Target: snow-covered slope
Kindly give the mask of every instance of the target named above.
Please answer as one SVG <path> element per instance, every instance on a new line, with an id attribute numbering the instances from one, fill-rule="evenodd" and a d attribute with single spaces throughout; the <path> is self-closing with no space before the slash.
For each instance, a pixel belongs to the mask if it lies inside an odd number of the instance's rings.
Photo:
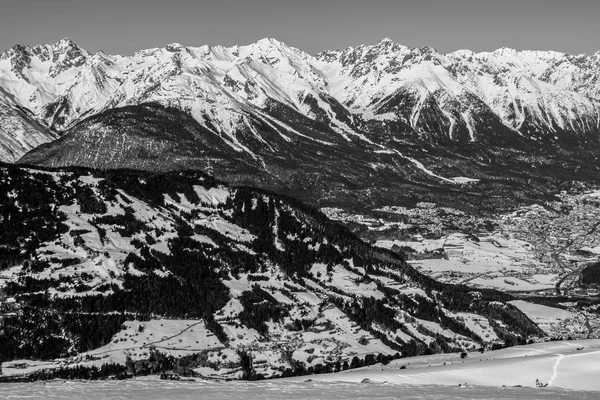
<path id="1" fill-rule="evenodd" d="M 397 360 L 384 367 L 379 365 L 354 371 L 323 375 L 312 377 L 315 382 L 360 382 L 367 379 L 371 383 L 386 382 L 390 384 L 426 385 L 430 384 L 452 386 L 468 391 L 481 386 L 509 388 L 514 387 L 536 388 L 536 381 L 545 386 L 539 389 L 545 390 L 550 387 L 571 389 L 563 395 L 573 398 L 578 398 L 582 391 L 600 391 L 600 384 L 595 377 L 600 371 L 600 340 L 578 340 L 576 341 L 552 341 L 482 353 L 477 352 L 471 353 L 464 359 L 451 354 L 414 357 L 406 360 Z M 552 394 L 544 392 L 540 394 L 530 390 L 520 394 L 514 393 L 514 397 L 531 398 L 554 398 Z M 285 382 L 299 382 L 301 378 L 289 378 Z M 471 398 L 482 398 L 481 396 L 470 394 Z"/>
<path id="2" fill-rule="evenodd" d="M 386 39 L 377 44 L 318 54 L 316 65 L 325 72 L 335 97 L 352 111 L 367 118 L 402 119 L 417 131 L 444 134 L 452 138 L 461 133 L 471 140 L 490 134 L 490 128 L 500 125 L 529 136 L 547 135 L 566 132 L 579 134 L 596 133 L 598 129 L 598 77 L 600 73 L 597 54 L 592 56 L 573 56 L 557 52 L 521 51 L 502 49 L 489 53 L 475 53 L 465 50 L 443 55 L 428 47 L 411 49 Z"/>
<path id="3" fill-rule="evenodd" d="M 21 158 L 25 153 L 42 144 L 49 142 L 58 138 L 58 135 L 41 125 L 23 111 L 9 105 L 0 100 L 0 160 L 10 162 L 14 162 Z"/>

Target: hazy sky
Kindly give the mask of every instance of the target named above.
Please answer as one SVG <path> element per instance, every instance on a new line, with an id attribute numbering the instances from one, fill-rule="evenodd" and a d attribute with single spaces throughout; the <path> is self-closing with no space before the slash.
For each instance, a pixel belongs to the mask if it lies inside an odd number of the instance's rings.
<path id="1" fill-rule="evenodd" d="M 174 42 L 189 46 L 249 44 L 264 37 L 272 37 L 313 54 L 323 50 L 375 43 L 385 37 L 411 47 L 429 45 L 444 53 L 465 48 L 477 51 L 492 50 L 501 47 L 524 49 L 550 49 L 575 54 L 600 51 L 600 0 L 291 0 L 220 0 L 214 1 L 192 0 L 0 0 L 0 52 L 16 43 L 31 45 L 55 42 L 66 36 L 92 53 L 101 49 L 110 54 L 130 54 L 144 48 L 161 47 Z"/>

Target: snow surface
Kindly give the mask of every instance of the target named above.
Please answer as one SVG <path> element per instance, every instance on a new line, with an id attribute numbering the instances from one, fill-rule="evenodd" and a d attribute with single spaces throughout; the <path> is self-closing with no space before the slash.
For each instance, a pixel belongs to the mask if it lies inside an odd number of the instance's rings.
<path id="1" fill-rule="evenodd" d="M 509 303 L 515 306 L 525 314 L 543 330 L 548 333 L 553 331 L 552 327 L 559 324 L 562 321 L 566 319 L 571 319 L 575 317 L 573 313 L 567 310 L 536 304 L 521 300 L 516 300 L 509 302 Z"/>
<path id="2" fill-rule="evenodd" d="M 350 382 L 324 382 L 311 380 L 311 377 L 304 377 L 304 382 L 263 381 L 259 382 L 219 382 L 198 380 L 194 382 L 170 381 L 160 380 L 156 377 L 143 377 L 127 381 L 57 381 L 14 384 L 3 386 L 3 392 L 8 398 L 53 399 L 81 399 L 98 400 L 103 399 L 162 400 L 168 398 L 187 400 L 196 400 L 245 399 L 249 400 L 284 399 L 294 400 L 299 399 L 346 399 L 350 400 L 371 399 L 437 400 L 442 399 L 469 400 L 476 399 L 499 400 L 511 399 L 516 400 L 597 400 L 598 392 L 575 391 L 551 388 L 538 389 L 526 388 L 472 386 L 464 387 L 445 387 L 437 385 L 416 385 L 370 382 L 366 383 Z"/>
<path id="3" fill-rule="evenodd" d="M 60 399 L 92 399 L 119 398 L 151 400 L 168 398 L 189 399 L 316 399 L 412 399 L 416 400 L 443 399 L 486 399 L 490 400 L 519 399 L 561 400 L 574 399 L 597 400 L 600 392 L 600 340 L 581 340 L 540 343 L 481 353 L 471 352 L 463 361 L 458 354 L 444 354 L 407 358 L 394 361 L 387 366 L 377 365 L 334 374 L 313 375 L 257 382 L 209 381 L 198 379 L 192 382 L 158 380 L 157 376 L 141 377 L 126 381 L 56 381 L 12 384 L 3 386 L 2 393 L 7 398 Z M 535 388 L 535 379 L 548 384 L 546 388 Z"/>
<path id="4" fill-rule="evenodd" d="M 214 187 L 207 190 L 207 189 L 201 186 L 194 186 L 195 191 L 203 203 L 207 203 L 214 206 L 225 203 L 229 197 L 230 193 L 226 188 L 216 188 Z"/>
<path id="5" fill-rule="evenodd" d="M 162 352 L 176 356 L 188 354 L 208 349 L 221 348 L 225 346 L 206 327 L 202 320 L 190 320 L 160 319 L 147 321 L 128 321 L 124 323 L 125 328 L 112 338 L 109 344 L 84 354 L 99 356 L 109 355 L 108 359 L 112 362 L 124 363 L 127 355 L 135 359 L 146 359 L 150 348 L 155 347 Z M 102 362 L 109 362 L 105 358 Z"/>
<path id="6" fill-rule="evenodd" d="M 542 290 L 555 288 L 557 273 L 543 270 L 543 265 L 537 260 L 533 247 L 530 243 L 495 232 L 491 234 L 468 235 L 460 233 L 453 233 L 437 239 L 425 239 L 421 237 L 414 237 L 410 240 L 381 240 L 376 242 L 377 246 L 390 249 L 394 246 L 407 246 L 420 253 L 442 249 L 447 258 L 427 258 L 409 261 L 411 265 L 437 279 L 457 283 L 463 283 L 474 286 L 495 288 L 503 290 L 516 291 Z M 546 273 L 534 273 L 539 270 Z"/>
<path id="7" fill-rule="evenodd" d="M 536 378 L 550 387 L 558 387 L 567 389 L 600 391 L 600 382 L 597 378 L 600 373 L 600 339 L 589 340 L 548 342 L 524 346 L 512 347 L 495 351 L 469 353 L 466 359 L 462 360 L 459 354 L 446 354 L 417 357 L 397 360 L 386 366 L 377 365 L 339 373 L 311 376 L 312 381 L 334 382 L 338 381 L 349 382 L 360 382 L 367 377 L 372 381 L 416 385 L 426 385 L 430 384 L 456 386 L 466 383 L 470 386 L 493 386 L 497 387 L 521 385 L 525 387 L 535 387 Z M 286 381 L 297 382 L 307 379 L 304 377 L 285 378 Z M 407 369 L 399 369 L 403 365 Z"/>

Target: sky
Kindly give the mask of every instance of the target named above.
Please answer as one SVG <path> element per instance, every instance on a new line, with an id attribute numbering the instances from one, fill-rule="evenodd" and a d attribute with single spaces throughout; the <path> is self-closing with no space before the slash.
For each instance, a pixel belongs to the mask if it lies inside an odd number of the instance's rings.
<path id="1" fill-rule="evenodd" d="M 272 37 L 312 54 L 328 49 L 337 49 L 364 44 L 375 44 L 385 37 L 411 47 L 432 46 L 444 54 L 459 49 L 490 51 L 502 47 L 538 50 L 554 50 L 572 54 L 593 54 L 600 49 L 600 1 L 594 0 L 285 0 L 0 0 L 0 52 L 17 43 L 27 45 L 54 43 L 66 36 L 90 52 L 101 50 L 109 54 L 130 55 L 141 49 L 160 47 L 177 42 L 186 46 L 250 44 L 264 37 Z"/>

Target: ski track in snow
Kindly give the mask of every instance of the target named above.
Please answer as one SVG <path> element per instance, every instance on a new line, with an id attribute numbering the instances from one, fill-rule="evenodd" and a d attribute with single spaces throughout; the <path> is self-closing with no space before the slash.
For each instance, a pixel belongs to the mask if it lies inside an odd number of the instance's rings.
<path id="1" fill-rule="evenodd" d="M 565 356 L 564 354 L 558 354 L 557 360 L 556 361 L 553 367 L 553 374 L 551 378 L 548 382 L 548 386 L 551 386 L 558 375 L 558 368 L 560 363 Z"/>

